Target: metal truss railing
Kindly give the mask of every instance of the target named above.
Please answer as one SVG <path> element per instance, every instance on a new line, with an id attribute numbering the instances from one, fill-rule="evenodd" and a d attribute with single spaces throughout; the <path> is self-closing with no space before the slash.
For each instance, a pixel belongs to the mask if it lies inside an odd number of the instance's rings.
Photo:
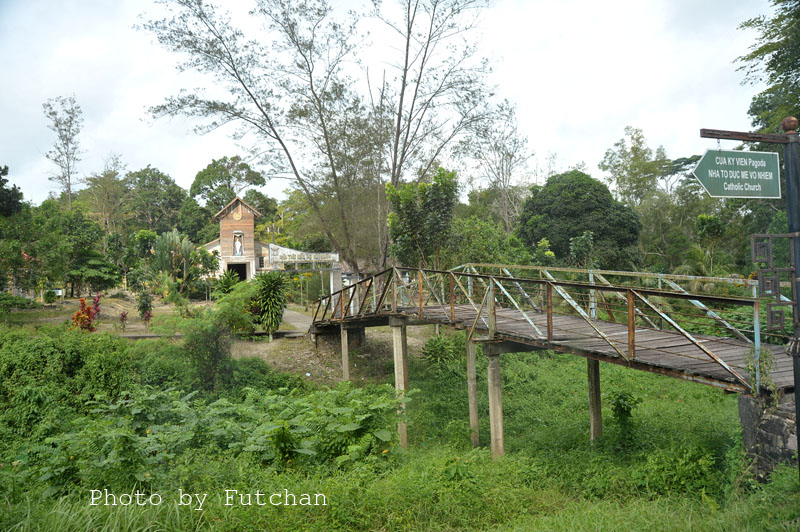
<path id="1" fill-rule="evenodd" d="M 373 316 L 404 315 L 433 323 L 442 323 L 467 330 L 469 340 L 482 341 L 509 340 L 532 343 L 538 346 L 599 342 L 610 347 L 623 362 L 636 361 L 637 349 L 663 353 L 664 357 L 685 356 L 691 363 L 714 361 L 747 390 L 759 390 L 760 378 L 758 361 L 760 346 L 757 298 L 691 293 L 676 283 L 683 280 L 697 280 L 688 276 L 661 276 L 641 273 L 638 278 L 658 281 L 655 286 L 613 283 L 609 278 L 636 277 L 636 273 L 608 271 L 470 264 L 448 271 L 396 267 L 375 274 L 315 302 L 313 319 L 316 324 L 355 321 Z M 714 336 L 715 345 L 727 342 L 741 350 L 743 340 L 754 345 L 755 372 L 749 378 L 710 349 L 706 340 L 697 335 Z M 647 336 L 650 330 L 667 331 L 691 348 L 682 354 L 637 341 L 637 336 Z M 750 281 L 738 279 L 714 279 L 749 289 Z M 513 275 L 517 271 L 537 271 L 537 277 Z M 560 316 L 580 317 L 566 321 Z"/>

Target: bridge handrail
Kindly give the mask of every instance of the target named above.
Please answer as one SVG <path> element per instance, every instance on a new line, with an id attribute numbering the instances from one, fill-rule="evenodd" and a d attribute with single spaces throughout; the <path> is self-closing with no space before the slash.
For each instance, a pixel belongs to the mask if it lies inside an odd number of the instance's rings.
<path id="1" fill-rule="evenodd" d="M 463 265 L 473 271 L 393 267 L 361 280 L 314 301 L 313 323 L 336 323 L 359 317 L 394 315 L 416 313 L 421 320 L 431 308 L 444 312 L 444 320 L 454 322 L 456 300 L 469 303 L 476 315 L 468 333 L 470 340 L 478 328 L 488 331 L 488 339 L 493 339 L 496 332 L 496 309 L 514 307 L 535 331 L 534 336 L 552 342 L 553 289 L 572 308 L 571 313 L 581 316 L 624 360 L 629 361 L 635 357 L 635 321 L 638 316 L 652 326 L 653 321 L 644 316 L 643 311 L 651 312 L 650 317 L 669 324 L 703 351 L 709 352 L 702 343 L 649 301 L 646 297 L 687 301 L 702 308 L 708 317 L 730 329 L 740 338 L 754 344 L 756 362 L 755 386 L 751 385 L 737 372 L 712 353 L 708 355 L 745 386 L 758 389 L 760 382 L 758 363 L 760 345 L 759 302 L 757 298 L 688 293 L 681 288 L 670 290 L 609 284 L 601 275 L 625 274 L 636 277 L 636 272 L 559 268 L 560 272 L 597 273 L 604 284 L 550 278 L 531 278 L 479 273 L 473 267 L 478 265 Z M 628 315 L 628 345 L 625 351 L 595 325 L 597 318 L 596 298 L 598 294 L 611 321 L 615 321 L 613 313 L 621 312 Z M 700 301 L 728 306 L 753 307 L 753 341 L 702 304 Z M 513 284 L 530 303 L 532 299 L 521 285 L 534 286 L 540 300 L 547 294 L 547 307 L 534 311 L 547 317 L 546 337 L 522 307 L 502 284 Z M 602 293 L 612 293 L 623 299 L 622 305 L 615 307 L 603 298 Z M 500 268 L 509 268 L 549 271 L 553 268 L 491 265 Z M 573 289 L 575 297 L 590 302 L 586 311 L 565 290 Z M 654 273 L 664 279 L 698 279 L 691 276 L 669 276 Z M 638 298 L 645 306 L 637 308 L 635 302 Z M 729 279 L 749 285 L 746 279 Z M 508 301 L 512 305 L 503 308 L 501 301 Z M 680 309 L 668 312 L 681 314 Z"/>
<path id="2" fill-rule="evenodd" d="M 476 268 L 492 268 L 499 269 L 508 268 L 529 270 L 574 273 L 595 274 L 628 277 L 677 280 L 686 281 L 719 282 L 739 286 L 758 287 L 758 280 L 741 277 L 716 277 L 658 273 L 654 272 L 636 272 L 621 270 L 611 270 L 576 268 L 529 265 L 514 265 L 487 263 L 465 263 L 449 270 L 456 271 L 471 267 Z M 790 282 L 783 282 L 782 286 L 791 286 Z"/>

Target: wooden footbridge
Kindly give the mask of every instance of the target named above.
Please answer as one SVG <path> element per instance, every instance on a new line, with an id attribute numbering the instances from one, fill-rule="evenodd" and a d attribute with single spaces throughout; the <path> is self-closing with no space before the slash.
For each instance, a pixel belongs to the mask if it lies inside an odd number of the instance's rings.
<path id="1" fill-rule="evenodd" d="M 371 326 L 392 326 L 394 342 L 395 382 L 398 393 L 408 389 L 406 330 L 407 325 L 438 324 L 467 331 L 467 382 L 473 443 L 478 445 L 477 397 L 474 344 L 480 343 L 489 360 L 488 373 L 492 453 L 503 454 L 503 430 L 499 357 L 505 353 L 547 349 L 587 357 L 591 438 L 597 438 L 602 432 L 599 379 L 599 361 L 714 386 L 728 391 L 755 395 L 773 389 L 789 391 L 793 386 L 792 360 L 784 354 L 785 335 L 774 333 L 762 334 L 756 281 L 743 279 L 698 277 L 628 272 L 477 264 L 470 264 L 448 271 L 423 269 L 391 268 L 316 301 L 311 332 L 316 335 L 341 334 L 343 377 L 349 379 L 349 339 Z M 407 443 L 405 425 L 399 426 L 401 444 Z"/>

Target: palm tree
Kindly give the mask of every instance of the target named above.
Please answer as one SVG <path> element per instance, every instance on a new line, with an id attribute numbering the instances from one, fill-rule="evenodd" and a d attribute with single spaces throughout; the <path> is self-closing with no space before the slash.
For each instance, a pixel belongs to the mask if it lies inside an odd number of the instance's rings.
<path id="1" fill-rule="evenodd" d="M 720 277 L 728 274 L 734 266 L 727 260 L 727 256 L 716 256 L 716 264 L 714 254 L 712 248 L 705 248 L 697 244 L 693 244 L 688 250 L 683 263 L 674 270 L 675 274 L 699 277 Z M 699 279 L 693 279 L 690 284 L 690 291 L 712 291 L 714 287 L 714 282 L 705 282 Z"/>

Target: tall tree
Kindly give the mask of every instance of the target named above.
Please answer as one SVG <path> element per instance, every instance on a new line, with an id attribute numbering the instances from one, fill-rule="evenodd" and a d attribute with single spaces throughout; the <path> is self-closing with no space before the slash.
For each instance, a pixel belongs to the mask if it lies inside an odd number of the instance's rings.
<path id="1" fill-rule="evenodd" d="M 389 184 L 386 189 L 393 211 L 389 217 L 390 234 L 393 240 L 392 252 L 404 266 L 431 268 L 439 269 L 442 264 L 441 252 L 449 238 L 454 209 L 458 199 L 458 183 L 455 173 L 439 168 L 433 179 L 433 183 L 406 184 L 396 188 Z"/>
<path id="2" fill-rule="evenodd" d="M 584 173 L 576 170 L 550 177 L 545 185 L 532 187 L 531 195 L 524 204 L 519 223 L 518 232 L 521 239 L 533 250 L 543 237 L 550 242 L 553 251 L 559 259 L 564 260 L 570 255 L 570 239 L 582 236 L 586 230 L 593 233 L 593 256 L 600 267 L 610 269 L 629 269 L 639 266 L 641 258 L 637 245 L 642 224 L 633 208 L 622 204 L 613 198 L 606 185 Z"/>
<path id="3" fill-rule="evenodd" d="M 265 44 L 202 0 L 165 0 L 171 16 L 144 24 L 167 49 L 186 54 L 182 67 L 214 75 L 228 93 L 228 98 L 208 99 L 199 89 L 171 99 L 153 109 L 155 116 L 182 115 L 209 119 L 205 126 L 210 129 L 231 121 L 240 126 L 239 134 L 253 133 L 264 164 L 270 165 L 272 175 L 290 176 L 304 194 L 325 235 L 352 270 L 359 271 L 356 223 L 361 226 L 366 208 L 352 216 L 364 189 L 374 193 L 374 221 L 369 224 L 380 234 L 378 263 L 385 264 L 388 241 L 384 231 L 387 209 L 381 207 L 383 183 L 400 184 L 401 180 L 429 176 L 436 160 L 469 124 L 484 117 L 483 104 L 488 92 L 484 84 L 485 63 L 473 61 L 475 47 L 462 40 L 474 22 L 474 10 L 485 3 L 477 0 L 405 0 L 399 21 L 385 16 L 378 1 L 375 13 L 399 40 L 391 47 L 400 51 L 399 58 L 385 58 L 385 64 L 398 65 L 396 71 L 383 75 L 367 95 L 354 92 L 355 82 L 345 71 L 344 64 L 355 60 L 358 16 L 351 13 L 341 20 L 335 20 L 333 10 L 326 0 L 310 0 L 296 4 L 277 0 L 258 0 L 251 16 L 263 23 L 270 40 Z M 369 157 L 355 157 L 365 151 L 371 152 Z M 357 180 L 355 192 L 348 186 Z"/>
<path id="4" fill-rule="evenodd" d="M 45 154 L 47 158 L 56 164 L 59 168 L 59 173 L 50 177 L 51 180 L 57 182 L 67 194 L 68 210 L 72 209 L 72 195 L 73 185 L 77 183 L 77 164 L 80 160 L 81 152 L 79 148 L 78 136 L 83 125 L 82 111 L 74 96 L 68 97 L 59 97 L 48 99 L 43 105 L 44 114 L 51 123 L 47 127 L 56 133 L 56 139 L 52 149 Z"/>
<path id="5" fill-rule="evenodd" d="M 635 207 L 641 204 L 644 199 L 657 188 L 659 181 L 664 174 L 668 162 L 663 147 L 659 147 L 654 153 L 652 149 L 648 147 L 642 130 L 626 125 L 624 137 L 614 144 L 614 148 L 606 151 L 603 159 L 598 166 L 602 170 L 609 173 L 609 183 L 613 185 L 616 195 L 622 202 Z"/>
<path id="6" fill-rule="evenodd" d="M 183 202 L 178 213 L 177 224 L 177 229 L 188 236 L 192 241 L 202 244 L 213 240 L 219 238 L 219 223 L 214 221 L 212 218 L 214 214 L 209 208 L 200 206 L 193 197 L 187 196 Z"/>
<path id="7" fill-rule="evenodd" d="M 476 162 L 480 174 L 488 183 L 489 188 L 497 191 L 491 207 L 502 222 L 506 232 L 511 232 L 519 215 L 528 190 L 523 181 L 526 173 L 528 160 L 534 155 L 529 148 L 527 138 L 518 130 L 515 109 L 509 102 L 505 101 L 494 110 L 490 119 L 477 122 L 470 127 L 470 135 L 459 144 L 458 155 L 472 159 Z"/>
<path id="8" fill-rule="evenodd" d="M 8 165 L 0 167 L 0 216 L 9 216 L 21 210 L 23 195 L 20 189 L 15 185 L 7 186 L 8 181 L 6 177 L 9 173 Z"/>
<path id="9" fill-rule="evenodd" d="M 266 183 L 264 176 L 251 168 L 249 164 L 244 161 L 239 156 L 227 157 L 213 160 L 208 166 L 197 174 L 191 186 L 190 191 L 191 197 L 202 197 L 208 206 L 216 212 L 221 209 L 247 188 L 253 186 L 260 186 Z"/>
<path id="10" fill-rule="evenodd" d="M 266 221 L 273 220 L 277 214 L 278 204 L 276 200 L 255 189 L 248 189 L 243 198 L 244 201 L 259 211 L 262 215 L 262 221 Z"/>
<path id="11" fill-rule="evenodd" d="M 787 116 L 796 115 L 800 98 L 800 19 L 800 3 L 795 0 L 771 0 L 775 13 L 769 18 L 763 15 L 747 20 L 741 24 L 740 28 L 756 30 L 759 34 L 749 53 L 736 59 L 745 73 L 745 82 L 766 84 L 767 88 L 753 98 L 749 111 L 753 121 L 753 125 L 765 131 L 779 132 L 782 119 Z"/>
<path id="12" fill-rule="evenodd" d="M 176 225 L 180 208 L 186 195 L 186 191 L 176 184 L 172 178 L 159 170 L 148 165 L 146 168 L 130 173 L 125 177 L 131 191 L 130 198 L 130 210 L 135 220 L 142 224 L 150 231 L 163 232 L 173 229 Z"/>
<path id="13" fill-rule="evenodd" d="M 112 155 L 105 161 L 105 167 L 102 172 L 94 173 L 86 178 L 87 187 L 78 193 L 78 198 L 85 203 L 91 217 L 97 220 L 108 235 L 119 230 L 119 225 L 127 214 L 127 202 L 129 198 L 129 191 L 127 182 L 122 177 L 125 167 L 118 155 Z"/>

